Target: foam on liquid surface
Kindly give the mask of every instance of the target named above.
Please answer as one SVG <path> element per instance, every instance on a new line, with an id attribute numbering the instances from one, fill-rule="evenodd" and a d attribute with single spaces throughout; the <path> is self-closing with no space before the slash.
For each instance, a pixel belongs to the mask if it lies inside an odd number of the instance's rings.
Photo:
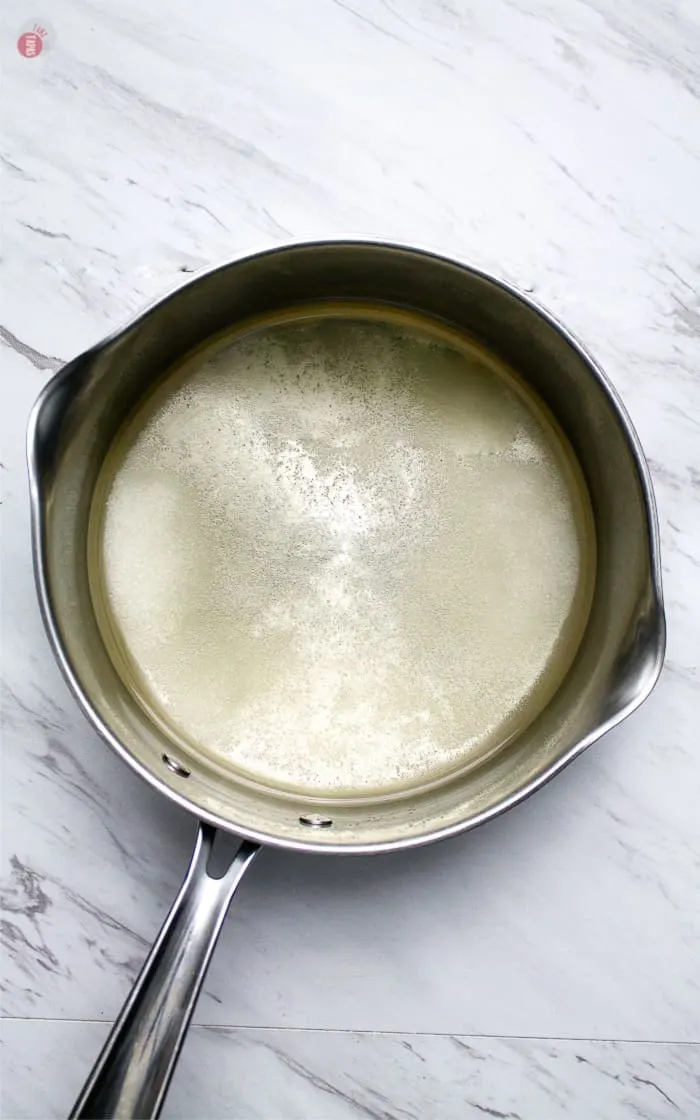
<path id="1" fill-rule="evenodd" d="M 107 502 L 98 523 L 103 599 L 145 704 L 170 726 L 175 736 L 266 782 L 314 792 L 358 793 L 419 783 L 486 755 L 531 718 L 564 675 L 587 613 L 582 574 L 582 500 L 554 430 L 478 348 L 398 315 L 392 321 L 336 308 L 306 320 L 299 316 L 212 344 L 167 381 L 130 424 L 102 477 Z"/>

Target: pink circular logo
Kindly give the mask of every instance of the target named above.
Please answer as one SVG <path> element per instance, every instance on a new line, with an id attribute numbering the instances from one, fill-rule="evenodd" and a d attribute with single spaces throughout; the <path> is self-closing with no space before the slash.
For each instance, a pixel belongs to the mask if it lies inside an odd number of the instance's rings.
<path id="1" fill-rule="evenodd" d="M 17 42 L 17 50 L 24 58 L 31 59 L 38 57 L 50 44 L 51 34 L 46 21 L 29 21 L 21 30 Z"/>
<path id="2" fill-rule="evenodd" d="M 21 35 L 18 40 L 17 45 L 19 51 L 25 58 L 33 58 L 40 54 L 43 48 L 43 43 L 41 37 L 34 32 L 28 32 Z"/>

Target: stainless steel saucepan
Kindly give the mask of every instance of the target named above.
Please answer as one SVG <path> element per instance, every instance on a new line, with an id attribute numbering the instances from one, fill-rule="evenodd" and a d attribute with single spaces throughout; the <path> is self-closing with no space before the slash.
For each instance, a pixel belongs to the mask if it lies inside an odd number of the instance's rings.
<path id="1" fill-rule="evenodd" d="M 28 452 L 36 581 L 45 624 L 56 657 L 79 704 L 98 733 L 142 777 L 201 821 L 190 868 L 154 947 L 76 1105 L 76 1117 L 152 1117 L 159 1113 L 219 931 L 237 885 L 261 845 L 332 854 L 387 852 L 450 837 L 494 817 L 533 792 L 646 699 L 661 671 L 665 641 L 656 514 L 649 472 L 631 422 L 607 378 L 570 334 L 516 290 L 478 271 L 423 251 L 388 244 L 344 241 L 295 244 L 239 259 L 200 275 L 63 368 L 42 391 L 29 420 Z M 119 428 L 153 383 L 189 351 L 239 322 L 304 302 L 343 299 L 415 310 L 469 335 L 513 368 L 548 407 L 567 436 L 586 481 L 595 524 L 597 562 L 591 611 L 571 668 L 551 699 L 526 729 L 483 762 L 438 785 L 391 797 L 374 796 L 357 800 L 274 792 L 194 752 L 184 754 L 137 702 L 119 674 L 102 639 L 89 589 L 87 563 L 88 518 L 98 471 Z M 208 863 L 217 828 L 237 834 L 243 843 L 221 879 L 209 874 Z"/>

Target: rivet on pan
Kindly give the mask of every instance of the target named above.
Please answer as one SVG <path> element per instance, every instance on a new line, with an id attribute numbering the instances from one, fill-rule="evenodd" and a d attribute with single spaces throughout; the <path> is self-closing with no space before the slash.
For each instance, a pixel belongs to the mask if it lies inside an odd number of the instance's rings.
<path id="1" fill-rule="evenodd" d="M 299 818 L 300 823 L 306 826 L 314 828 L 327 828 L 332 826 L 333 822 L 331 818 L 315 813 L 301 815 Z"/>
<path id="2" fill-rule="evenodd" d="M 164 753 L 162 756 L 162 760 L 171 771 L 179 776 L 186 778 L 190 777 L 191 771 L 184 766 L 176 759 Z"/>

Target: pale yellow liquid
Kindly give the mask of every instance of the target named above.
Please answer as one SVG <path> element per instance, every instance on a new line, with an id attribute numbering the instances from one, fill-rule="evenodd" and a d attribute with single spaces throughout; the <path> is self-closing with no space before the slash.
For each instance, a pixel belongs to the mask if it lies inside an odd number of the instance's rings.
<path id="1" fill-rule="evenodd" d="M 129 422 L 112 449 L 100 478 L 91 524 L 91 584 L 100 622 L 118 668 L 150 714 L 187 750 L 206 753 L 253 779 L 277 787 L 353 797 L 425 784 L 484 759 L 527 725 L 552 695 L 570 664 L 585 626 L 593 580 L 594 550 L 588 498 L 572 455 L 552 419 L 514 376 L 476 345 L 444 327 L 400 312 L 335 304 L 280 316 L 217 339 L 171 374 Z"/>

